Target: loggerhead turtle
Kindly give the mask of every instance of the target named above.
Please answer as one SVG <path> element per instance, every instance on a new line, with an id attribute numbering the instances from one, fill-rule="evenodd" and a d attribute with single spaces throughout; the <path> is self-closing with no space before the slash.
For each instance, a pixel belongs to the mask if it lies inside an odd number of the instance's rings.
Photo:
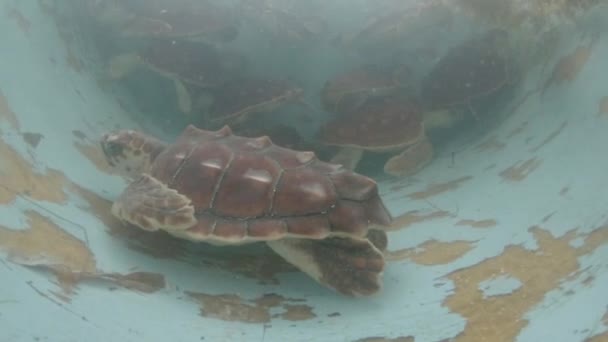
<path id="1" fill-rule="evenodd" d="M 401 66 L 394 68 L 383 68 L 373 64 L 365 64 L 337 74 L 325 83 L 321 93 L 321 99 L 323 107 L 329 112 L 338 113 L 348 112 L 354 110 L 365 102 L 368 98 L 379 97 L 390 95 L 407 86 L 407 77 L 410 73 L 409 69 L 405 66 Z"/>
<path id="2" fill-rule="evenodd" d="M 93 16 L 103 27 L 124 37 L 175 39 L 214 43 L 225 43 L 230 42 L 237 38 L 239 32 L 237 19 L 229 8 L 218 6 L 206 0 L 124 0 L 120 1 L 114 0 L 89 0 L 89 11 Z"/>
<path id="3" fill-rule="evenodd" d="M 461 116 L 457 109 L 465 108 L 477 119 L 479 119 L 473 105 L 500 91 L 510 82 L 510 74 L 514 70 L 509 70 L 508 55 L 509 48 L 508 33 L 501 29 L 493 29 L 480 36 L 467 40 L 451 48 L 440 60 L 422 82 L 421 97 L 430 112 L 435 111 L 451 111 L 453 115 Z"/>
<path id="4" fill-rule="evenodd" d="M 338 153 L 332 158 L 331 162 L 340 164 L 349 169 L 354 170 L 362 157 L 365 151 L 381 153 L 393 152 L 397 154 L 390 158 L 384 166 L 384 170 L 387 174 L 397 177 L 409 176 L 419 171 L 431 161 L 433 156 L 433 147 L 426 134 L 427 126 L 444 125 L 443 117 L 433 117 L 429 124 L 423 119 L 421 110 L 414 101 L 396 96 L 368 99 L 365 103 L 352 112 L 337 117 L 323 126 L 317 136 L 321 143 L 339 147 Z"/>
<path id="5" fill-rule="evenodd" d="M 145 67 L 173 81 L 175 86 L 179 109 L 185 113 L 191 113 L 193 100 L 186 85 L 204 89 L 216 87 L 241 70 L 245 63 L 243 58 L 226 50 L 220 50 L 209 44 L 188 41 L 166 40 L 154 40 L 144 49 L 135 53 L 125 53 L 113 57 L 108 64 L 108 74 L 111 79 L 121 79 L 139 66 Z"/>
<path id="6" fill-rule="evenodd" d="M 304 90 L 292 82 L 284 79 L 264 79 L 249 77 L 242 77 L 234 79 L 211 91 L 213 102 L 208 112 L 205 116 L 205 124 L 215 128 L 220 127 L 225 124 L 237 126 L 248 120 L 252 114 L 263 113 L 269 113 L 288 103 L 303 103 L 301 97 L 303 96 Z"/>
<path id="7" fill-rule="evenodd" d="M 123 221 L 149 231 L 163 230 L 179 238 L 219 245 L 237 245 L 263 241 L 278 254 L 320 283 L 342 294 L 354 296 L 370 295 L 380 290 L 385 262 L 381 250 L 386 247 L 386 234 L 383 228 L 391 223 L 392 219 L 378 194 L 377 184 L 371 179 L 317 159 L 314 153 L 287 149 L 274 145 L 268 137 L 250 138 L 233 135 L 228 125 L 216 131 L 205 131 L 189 125 L 174 143 L 169 144 L 135 131 L 127 130 L 105 134 L 101 140 L 101 146 L 109 164 L 133 180 L 112 205 L 112 213 Z"/>

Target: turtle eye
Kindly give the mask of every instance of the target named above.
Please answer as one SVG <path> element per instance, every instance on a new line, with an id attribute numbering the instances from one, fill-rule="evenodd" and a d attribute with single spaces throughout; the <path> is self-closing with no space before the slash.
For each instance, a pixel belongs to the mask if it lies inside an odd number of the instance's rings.
<path id="1" fill-rule="evenodd" d="M 106 142 L 103 146 L 104 151 L 106 155 L 111 156 L 116 156 L 122 154 L 123 148 L 121 145 L 113 142 Z"/>

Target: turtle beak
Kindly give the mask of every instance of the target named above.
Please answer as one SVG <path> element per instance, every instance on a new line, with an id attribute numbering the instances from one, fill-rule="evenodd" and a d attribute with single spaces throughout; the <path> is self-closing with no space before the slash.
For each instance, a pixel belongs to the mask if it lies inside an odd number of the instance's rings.
<path id="1" fill-rule="evenodd" d="M 117 139 L 110 134 L 104 134 L 100 141 L 100 145 L 106 159 L 110 166 L 115 166 L 114 159 L 119 155 L 123 154 L 123 149 L 121 145 L 114 142 Z"/>

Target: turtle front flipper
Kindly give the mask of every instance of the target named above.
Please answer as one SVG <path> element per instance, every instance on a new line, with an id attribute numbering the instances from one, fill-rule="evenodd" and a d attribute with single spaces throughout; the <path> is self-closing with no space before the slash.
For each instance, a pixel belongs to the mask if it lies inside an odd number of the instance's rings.
<path id="1" fill-rule="evenodd" d="M 142 174 L 139 178 L 132 182 L 112 205 L 112 213 L 118 218 L 145 230 L 151 231 L 164 230 L 169 232 L 178 230 L 184 230 L 191 227 L 197 223 L 194 206 L 192 204 L 190 199 L 174 190 L 169 188 L 158 180 L 147 174 Z"/>
<path id="2" fill-rule="evenodd" d="M 414 145 L 407 148 L 397 155 L 392 157 L 385 163 L 384 168 L 385 173 L 395 177 L 406 177 L 415 174 L 431 162 L 434 154 L 434 150 L 431 142 L 427 139 L 423 139 L 423 140 Z"/>
<path id="3" fill-rule="evenodd" d="M 351 237 L 332 237 L 322 240 L 300 239 L 290 238 L 266 242 L 279 255 L 321 284 L 345 295 L 354 296 L 367 296 L 378 292 L 382 286 L 381 278 L 385 263 L 382 252 L 377 249 L 368 239 Z"/>
<path id="4" fill-rule="evenodd" d="M 189 92 L 187 88 L 182 81 L 177 78 L 173 78 L 174 85 L 175 87 L 179 110 L 184 113 L 187 114 L 191 113 L 192 109 L 192 100 Z"/>
<path id="5" fill-rule="evenodd" d="M 359 148 L 349 147 L 341 147 L 337 153 L 331 158 L 331 163 L 338 164 L 342 165 L 345 169 L 351 170 L 355 170 L 357 166 L 362 158 L 363 154 L 363 150 Z"/>

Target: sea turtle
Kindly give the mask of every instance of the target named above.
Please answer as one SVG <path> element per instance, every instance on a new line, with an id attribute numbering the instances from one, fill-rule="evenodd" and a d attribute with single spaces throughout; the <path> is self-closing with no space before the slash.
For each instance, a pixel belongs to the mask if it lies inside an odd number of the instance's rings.
<path id="1" fill-rule="evenodd" d="M 478 119 L 477 112 L 473 106 L 481 100 L 485 99 L 503 89 L 509 82 L 509 75 L 508 50 L 508 33 L 501 29 L 493 29 L 480 36 L 465 41 L 449 50 L 423 80 L 421 88 L 421 98 L 428 110 L 433 111 L 447 110 L 451 111 L 465 109 Z"/>
<path id="2" fill-rule="evenodd" d="M 423 1 L 404 5 L 403 0 L 396 8 L 384 8 L 381 12 L 373 13 L 364 21 L 360 30 L 351 31 L 338 36 L 335 41 L 339 47 L 357 51 L 367 56 L 374 56 L 393 51 L 403 46 L 403 42 L 410 42 L 411 37 L 419 38 L 426 32 L 444 26 L 451 19 L 451 14 L 440 1 Z M 373 3 L 372 8 L 378 8 L 377 2 Z"/>
<path id="3" fill-rule="evenodd" d="M 295 44 L 305 42 L 313 42 L 318 40 L 318 38 L 324 37 L 328 30 L 328 25 L 326 21 L 318 15 L 319 9 L 313 9 L 303 10 L 302 6 L 306 7 L 311 2 L 299 2 L 288 4 L 283 2 L 275 3 L 265 0 L 260 1 L 256 0 L 252 1 L 242 1 L 240 6 L 241 16 L 247 19 L 255 26 L 267 37 L 273 38 L 285 44 Z"/>
<path id="4" fill-rule="evenodd" d="M 386 96 L 392 94 L 406 86 L 407 82 L 406 78 L 409 73 L 409 69 L 403 65 L 396 68 L 385 68 L 372 64 L 365 64 L 339 73 L 326 82 L 321 92 L 321 99 L 323 107 L 329 112 L 338 113 L 348 112 L 354 110 L 361 105 L 369 98 Z"/>
<path id="5" fill-rule="evenodd" d="M 138 66 L 143 66 L 173 81 L 176 89 L 179 109 L 186 114 L 191 112 L 193 102 L 188 87 L 209 88 L 218 86 L 232 76 L 240 71 L 244 64 L 243 57 L 225 50 L 221 50 L 209 44 L 187 41 L 157 39 L 150 42 L 145 48 L 138 52 L 131 52 L 115 56 L 108 62 L 108 74 L 111 79 L 120 79 L 124 77 Z"/>
<path id="6" fill-rule="evenodd" d="M 317 136 L 320 142 L 328 145 L 340 147 L 338 153 L 331 159 L 331 163 L 338 163 L 349 169 L 354 170 L 362 157 L 365 151 L 381 153 L 393 152 L 397 154 L 389 159 L 384 166 L 384 170 L 387 174 L 398 177 L 409 176 L 419 171 L 431 161 L 433 156 L 433 147 L 426 135 L 426 125 L 423 121 L 421 109 L 414 100 L 394 96 L 369 99 L 353 112 L 338 117 L 322 126 Z M 433 120 L 432 124 L 440 123 Z"/>
<path id="7" fill-rule="evenodd" d="M 124 1 L 114 0 L 89 0 L 89 10 L 99 23 L 110 30 L 124 37 L 176 39 L 221 43 L 230 42 L 238 36 L 238 24 L 235 17 L 228 8 L 217 6 L 206 0 L 128 0 Z"/>
<path id="8" fill-rule="evenodd" d="M 386 234 L 384 229 L 392 220 L 380 197 L 374 180 L 332 164 L 320 161 L 312 152 L 290 150 L 274 145 L 268 137 L 250 138 L 233 135 L 228 125 L 216 131 L 201 130 L 190 124 L 173 143 L 169 144 L 130 129 L 105 134 L 101 140 L 101 146 L 109 164 L 132 180 L 112 205 L 111 213 L 123 221 L 149 231 L 161 230 L 180 238 L 218 245 L 238 245 L 263 241 L 278 254 L 320 283 L 343 294 L 356 296 L 371 295 L 381 288 L 381 278 L 385 262 L 382 251 L 386 246 Z"/>
<path id="9" fill-rule="evenodd" d="M 250 115 L 260 113 L 269 113 L 274 111 L 281 106 L 291 102 L 300 102 L 304 91 L 292 82 L 284 79 L 267 79 L 248 77 L 241 77 L 234 79 L 211 91 L 213 102 L 204 119 L 205 124 L 215 128 L 220 127 L 225 124 L 235 125 L 239 125 L 248 120 Z"/>

